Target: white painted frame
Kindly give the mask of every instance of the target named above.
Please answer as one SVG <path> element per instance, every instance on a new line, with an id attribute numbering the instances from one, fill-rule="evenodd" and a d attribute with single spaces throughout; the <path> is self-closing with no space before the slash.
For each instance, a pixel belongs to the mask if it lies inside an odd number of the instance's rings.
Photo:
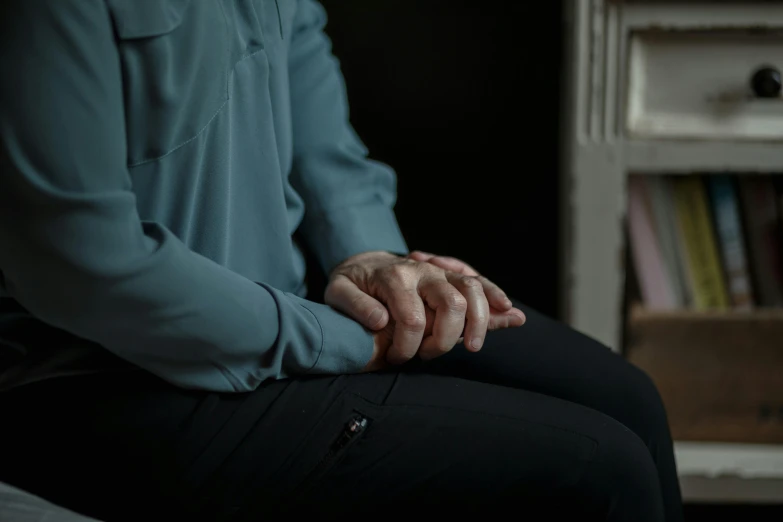
<path id="1" fill-rule="evenodd" d="M 739 141 L 647 140 L 625 136 L 628 36 L 631 31 L 651 27 L 680 29 L 714 27 L 739 29 L 751 26 L 783 29 L 783 4 L 731 4 L 626 4 L 601 0 L 567 0 L 565 25 L 567 35 L 565 83 L 563 148 L 564 154 L 562 207 L 564 212 L 563 247 L 566 256 L 561 275 L 562 315 L 576 328 L 619 350 L 620 342 L 624 272 L 624 253 L 625 182 L 630 173 L 679 174 L 697 171 L 783 172 L 783 146 L 773 142 Z"/>
<path id="2" fill-rule="evenodd" d="M 683 174 L 696 171 L 783 172 L 783 144 L 746 141 L 644 140 L 626 137 L 626 81 L 628 74 L 628 36 L 632 30 L 652 27 L 684 29 L 708 28 L 783 27 L 783 5 L 738 1 L 734 4 L 641 3 L 627 4 L 597 0 L 566 0 L 564 25 L 566 35 L 562 142 L 563 158 L 561 206 L 563 214 L 561 236 L 563 258 L 561 270 L 561 315 L 575 328 L 620 351 L 623 315 L 626 185 L 628 174 Z M 694 501 L 755 502 L 783 501 L 783 447 L 733 444 L 676 443 L 676 454 L 685 498 Z"/>

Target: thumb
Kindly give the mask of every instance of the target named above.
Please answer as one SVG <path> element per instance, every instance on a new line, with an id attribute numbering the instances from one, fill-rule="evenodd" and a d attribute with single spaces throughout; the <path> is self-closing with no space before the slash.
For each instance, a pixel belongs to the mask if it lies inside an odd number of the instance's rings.
<path id="1" fill-rule="evenodd" d="M 389 312 L 383 304 L 363 291 L 347 277 L 340 275 L 334 278 L 326 288 L 325 297 L 326 304 L 347 315 L 370 330 L 379 330 L 385 328 L 389 321 Z"/>

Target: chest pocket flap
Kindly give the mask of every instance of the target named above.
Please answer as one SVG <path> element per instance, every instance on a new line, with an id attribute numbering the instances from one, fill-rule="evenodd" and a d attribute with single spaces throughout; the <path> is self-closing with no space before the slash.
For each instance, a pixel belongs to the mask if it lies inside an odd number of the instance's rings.
<path id="1" fill-rule="evenodd" d="M 106 0 L 113 17 L 118 37 L 124 39 L 146 38 L 165 34 L 173 30 L 181 23 L 184 13 L 189 7 L 191 0 Z"/>
<path id="2" fill-rule="evenodd" d="M 127 161 L 129 168 L 160 159 L 187 144 L 202 132 L 222 109 L 228 97 L 227 87 L 229 74 L 229 39 L 226 18 L 221 2 L 214 0 L 107 0 L 115 28 L 122 67 L 128 156 Z"/>

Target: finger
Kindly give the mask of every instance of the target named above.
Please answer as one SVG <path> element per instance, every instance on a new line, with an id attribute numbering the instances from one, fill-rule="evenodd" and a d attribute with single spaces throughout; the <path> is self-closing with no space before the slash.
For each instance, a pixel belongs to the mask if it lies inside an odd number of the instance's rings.
<path id="1" fill-rule="evenodd" d="M 423 333 L 423 338 L 425 339 L 430 336 L 431 336 L 433 331 L 433 327 L 435 320 L 436 315 L 434 310 L 425 305 L 425 310 L 426 324 L 425 329 Z"/>
<path id="2" fill-rule="evenodd" d="M 435 254 L 428 253 L 420 251 L 412 251 L 408 256 L 408 258 L 421 262 L 428 262 L 431 258 L 435 257 Z"/>
<path id="3" fill-rule="evenodd" d="M 479 274 L 475 269 L 466 263 L 456 258 L 445 256 L 433 256 L 426 261 L 445 270 L 450 271 L 469 276 L 478 276 Z"/>
<path id="4" fill-rule="evenodd" d="M 387 353 L 387 360 L 393 364 L 401 364 L 413 358 L 418 352 L 422 342 L 426 325 L 426 317 L 424 304 L 416 288 L 418 281 L 414 280 L 410 286 L 403 286 L 400 281 L 387 285 L 384 292 L 387 305 L 390 313 L 395 322 L 392 345 Z"/>
<path id="5" fill-rule="evenodd" d="M 489 323 L 490 308 L 483 288 L 480 282 L 475 278 L 447 272 L 447 279 L 465 298 L 467 302 L 466 322 L 464 331 L 465 345 L 470 351 L 479 351 L 483 345 Z"/>
<path id="6" fill-rule="evenodd" d="M 481 276 L 477 276 L 482 285 L 490 306 L 502 311 L 506 311 L 512 308 L 513 304 L 502 289 L 485 277 Z"/>
<path id="7" fill-rule="evenodd" d="M 491 306 L 499 310 L 510 310 L 513 304 L 504 291 L 491 281 L 485 277 L 481 276 L 475 269 L 466 263 L 458 259 L 447 256 L 439 256 L 429 253 L 418 251 L 414 251 L 409 256 L 410 258 L 421 262 L 427 262 L 445 270 L 469 276 L 478 277 L 483 286 L 488 301 Z"/>
<path id="8" fill-rule="evenodd" d="M 435 311 L 435 318 L 432 335 L 424 339 L 419 354 L 423 359 L 427 360 L 444 354 L 451 350 L 457 343 L 462 334 L 465 324 L 465 316 L 467 308 L 467 300 L 456 288 L 444 279 L 433 278 L 424 281 L 420 284 L 419 291 L 426 304 Z"/>
<path id="9" fill-rule="evenodd" d="M 389 321 L 389 315 L 386 306 L 363 291 L 348 278 L 339 274 L 329 284 L 325 293 L 325 300 L 326 304 L 347 315 L 367 328 L 376 331 L 385 327 Z"/>
<path id="10" fill-rule="evenodd" d="M 525 324 L 526 318 L 525 314 L 520 310 L 513 308 L 507 311 L 500 311 L 490 307 L 490 315 L 488 329 L 492 331 L 501 329 L 519 327 Z"/>
<path id="11" fill-rule="evenodd" d="M 361 372 L 372 372 L 381 370 L 387 367 L 386 354 L 392 342 L 393 330 L 393 323 L 389 323 L 386 327 L 373 333 L 374 342 L 373 353 L 370 360 Z"/>

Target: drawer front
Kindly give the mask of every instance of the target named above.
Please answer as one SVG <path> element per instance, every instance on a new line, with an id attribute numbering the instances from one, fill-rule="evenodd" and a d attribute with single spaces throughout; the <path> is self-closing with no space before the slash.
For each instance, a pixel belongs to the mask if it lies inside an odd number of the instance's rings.
<path id="1" fill-rule="evenodd" d="M 630 38 L 627 108 L 627 131 L 631 137 L 751 140 L 783 140 L 783 98 L 780 94 L 779 72 L 783 67 L 783 31 L 659 31 L 635 31 Z"/>

